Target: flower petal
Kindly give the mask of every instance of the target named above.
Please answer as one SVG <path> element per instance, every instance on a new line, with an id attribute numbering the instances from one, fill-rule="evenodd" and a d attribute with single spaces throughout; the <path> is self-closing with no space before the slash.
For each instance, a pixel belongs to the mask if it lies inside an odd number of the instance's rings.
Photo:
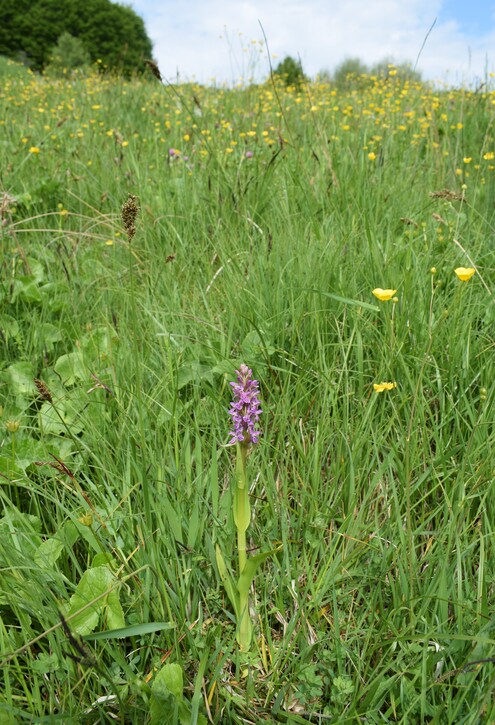
<path id="1" fill-rule="evenodd" d="M 396 289 L 389 289 L 375 288 L 371 293 L 381 301 L 387 301 L 391 299 L 395 295 L 397 291 Z"/>
<path id="2" fill-rule="evenodd" d="M 457 267 L 454 271 L 458 278 L 462 281 L 467 281 L 474 275 L 476 270 L 473 268 Z"/>
<path id="3" fill-rule="evenodd" d="M 386 390 L 391 390 L 397 387 L 397 386 L 396 382 L 382 382 L 378 384 L 374 382 L 373 386 L 375 391 L 378 392 L 382 392 Z"/>

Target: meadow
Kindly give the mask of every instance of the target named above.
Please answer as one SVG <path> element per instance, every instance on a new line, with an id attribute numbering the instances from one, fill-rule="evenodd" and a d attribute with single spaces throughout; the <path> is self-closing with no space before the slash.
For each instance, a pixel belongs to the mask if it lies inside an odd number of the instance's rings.
<path id="1" fill-rule="evenodd" d="M 0 82 L 0 723 L 9 723 L 370 723 L 494 723 L 495 719 L 495 303 L 495 92 L 486 88 L 449 90 L 402 82 L 391 73 L 344 92 L 322 82 L 286 88 L 280 82 L 230 88 L 164 84 L 154 77 L 126 80 L 95 73 L 87 77 L 45 78 L 3 62 Z M 261 437 L 246 459 L 251 513 L 247 545 L 251 557 L 270 551 L 251 584 L 252 647 L 243 652 L 237 644 L 235 616 L 218 567 L 217 544 L 235 562 L 232 482 L 236 475 L 236 446 L 229 446 L 231 383 L 244 363 L 260 383 Z M 130 200 L 136 219 L 121 213 Z"/>

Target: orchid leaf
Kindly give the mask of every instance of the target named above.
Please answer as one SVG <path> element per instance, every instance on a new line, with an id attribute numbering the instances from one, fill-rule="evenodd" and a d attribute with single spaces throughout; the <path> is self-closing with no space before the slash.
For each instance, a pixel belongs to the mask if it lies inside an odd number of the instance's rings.
<path id="1" fill-rule="evenodd" d="M 217 544 L 216 549 L 216 560 L 221 579 L 236 616 L 238 619 L 239 613 L 239 598 L 233 578 L 225 562 L 219 546 Z"/>
<path id="2" fill-rule="evenodd" d="M 266 552 L 248 558 L 237 583 L 237 589 L 241 596 L 246 595 L 255 576 L 257 570 L 262 563 L 282 549 L 281 546 Z"/>

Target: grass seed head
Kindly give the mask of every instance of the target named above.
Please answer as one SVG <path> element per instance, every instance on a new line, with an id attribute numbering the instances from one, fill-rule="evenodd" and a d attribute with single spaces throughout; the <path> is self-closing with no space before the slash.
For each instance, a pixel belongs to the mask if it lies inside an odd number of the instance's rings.
<path id="1" fill-rule="evenodd" d="M 153 74 L 157 79 L 161 81 L 163 80 L 158 66 L 153 60 L 146 60 L 145 62 L 146 64 L 150 69 Z"/>
<path id="2" fill-rule="evenodd" d="M 39 393 L 39 397 L 40 397 L 42 401 L 47 401 L 51 403 L 53 402 L 52 396 L 50 391 L 48 387 L 44 381 L 35 378 L 34 381 Z"/>
<path id="3" fill-rule="evenodd" d="M 437 198 L 444 199 L 450 201 L 462 201 L 464 197 L 462 193 L 447 189 L 442 189 L 444 190 L 430 192 L 429 195 L 432 198 Z"/>
<path id="4" fill-rule="evenodd" d="M 135 222 L 139 211 L 139 206 L 137 198 L 135 195 L 129 194 L 127 200 L 122 206 L 121 212 L 123 224 L 127 234 L 129 243 L 131 242 L 136 232 Z"/>

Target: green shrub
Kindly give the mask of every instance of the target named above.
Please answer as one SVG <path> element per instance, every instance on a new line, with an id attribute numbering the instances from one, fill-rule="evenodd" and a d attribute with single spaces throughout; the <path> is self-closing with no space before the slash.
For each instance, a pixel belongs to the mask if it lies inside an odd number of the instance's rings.
<path id="1" fill-rule="evenodd" d="M 274 73 L 283 79 L 283 80 L 287 86 L 299 86 L 303 81 L 307 80 L 302 68 L 301 62 L 296 60 L 290 56 L 286 56 L 277 66 Z"/>

